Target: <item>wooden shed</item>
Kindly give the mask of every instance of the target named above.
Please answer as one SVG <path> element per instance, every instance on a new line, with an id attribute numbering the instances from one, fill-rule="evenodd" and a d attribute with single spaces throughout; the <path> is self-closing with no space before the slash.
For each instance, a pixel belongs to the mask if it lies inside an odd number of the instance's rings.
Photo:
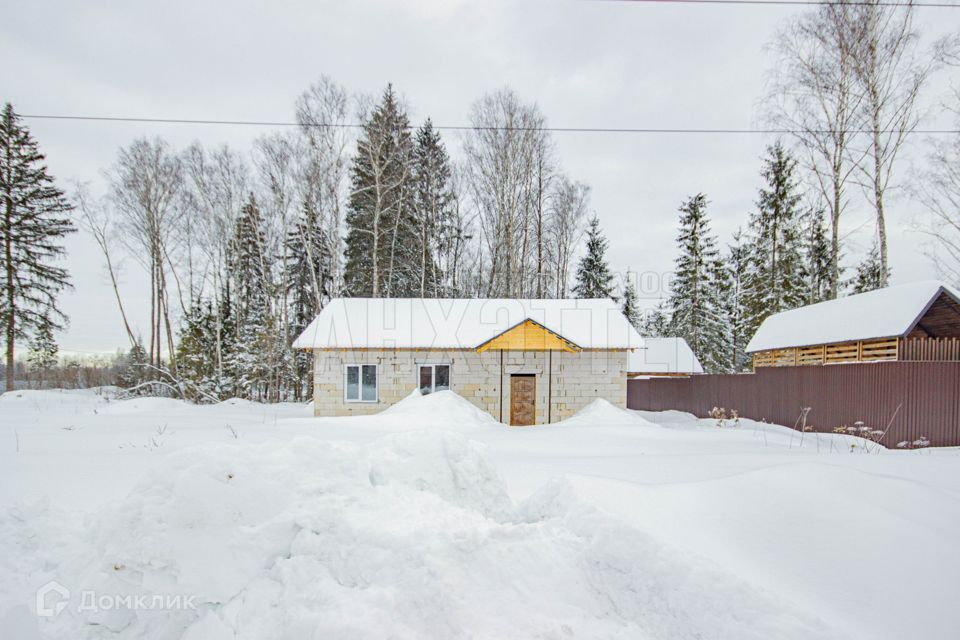
<path id="1" fill-rule="evenodd" d="M 813 365 L 900 360 L 909 361 L 960 361 L 960 297 L 949 287 L 940 281 L 922 281 L 877 290 L 811 305 L 772 315 L 763 322 L 745 350 L 752 354 L 754 367 Z"/>

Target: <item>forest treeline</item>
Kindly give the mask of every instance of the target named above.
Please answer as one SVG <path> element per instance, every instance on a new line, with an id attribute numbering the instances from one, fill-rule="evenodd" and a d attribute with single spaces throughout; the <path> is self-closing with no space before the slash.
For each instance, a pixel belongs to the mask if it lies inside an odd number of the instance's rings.
<path id="1" fill-rule="evenodd" d="M 129 345 L 121 368 L 125 386 L 210 401 L 236 395 L 266 401 L 310 397 L 310 355 L 290 348 L 293 340 L 332 297 L 615 297 L 643 334 L 684 336 L 708 371 L 736 371 L 749 366 L 743 347 L 769 313 L 886 285 L 890 278 L 885 217 L 901 150 L 922 119 L 918 99 L 932 74 L 955 61 L 957 40 L 946 37 L 923 49 L 909 7 L 890 7 L 881 3 L 837 3 L 820 6 L 788 19 L 772 41 L 773 65 L 759 115 L 781 133 L 761 160 L 757 198 L 740 231 L 724 243 L 712 232 L 706 194 L 691 194 L 680 202 L 677 253 L 670 290 L 657 309 L 642 311 L 631 274 L 617 281 L 609 266 L 600 219 L 590 209 L 590 187 L 565 172 L 544 113 L 509 87 L 475 100 L 464 132 L 448 137 L 428 119 L 412 122 L 409 107 L 391 84 L 376 96 L 353 96 L 332 78 L 322 77 L 295 100 L 296 126 L 262 135 L 246 150 L 195 143 L 179 150 L 160 137 L 136 139 L 119 150 L 99 194 L 84 184 L 68 189 L 56 186 L 28 129 L 8 104 L 0 128 L 4 294 L 0 306 L 9 371 L 14 370 L 14 342 L 27 342 L 30 366 L 39 371 L 56 363 L 55 331 L 65 323 L 55 301 L 70 279 L 61 265 L 63 236 L 79 227 L 94 239 L 101 253 Z M 927 167 L 910 177 L 910 194 L 931 213 L 917 228 L 931 236 L 931 255 L 946 276 L 957 276 L 960 135 L 947 142 L 929 142 Z M 876 242 L 847 275 L 841 219 L 854 203 L 873 212 Z M 149 327 L 134 327 L 120 280 L 149 292 Z M 120 266 L 130 257 L 143 268 L 124 279 Z M 957 108 L 956 94 L 946 104 Z"/>

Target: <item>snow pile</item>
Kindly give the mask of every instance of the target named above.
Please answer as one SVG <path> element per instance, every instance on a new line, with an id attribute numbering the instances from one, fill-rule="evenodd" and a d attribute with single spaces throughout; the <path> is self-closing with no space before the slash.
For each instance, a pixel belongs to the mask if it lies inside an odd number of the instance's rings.
<path id="1" fill-rule="evenodd" d="M 583 408 L 573 416 L 555 424 L 571 426 L 596 426 L 619 425 L 656 426 L 635 412 L 618 408 L 605 399 L 598 398 Z"/>
<path id="2" fill-rule="evenodd" d="M 93 517 L 89 535 L 75 539 L 57 563 L 57 577 L 75 593 L 93 589 L 99 596 L 190 596 L 191 607 L 171 610 L 124 608 L 82 612 L 74 601 L 60 616 L 42 621 L 40 630 L 51 637 L 92 638 L 179 638 L 192 639 L 341 637 L 362 638 L 472 637 L 723 638 L 735 639 L 837 637 L 810 614 L 801 613 L 693 556 L 685 555 L 585 504 L 567 482 L 554 482 L 519 508 L 512 507 L 500 478 L 480 449 L 454 433 L 434 431 L 393 435 L 366 445 L 328 443 L 308 437 L 281 444 L 202 446 L 173 454 L 148 473 L 125 500 Z M 6 550 L 10 557 L 24 554 L 32 542 L 20 537 Z"/>
<path id="3" fill-rule="evenodd" d="M 422 395 L 419 390 L 414 390 L 406 398 L 382 411 L 376 418 L 389 422 L 403 423 L 419 427 L 444 427 L 463 428 L 491 426 L 499 424 L 491 415 L 454 392 L 448 390 Z"/>

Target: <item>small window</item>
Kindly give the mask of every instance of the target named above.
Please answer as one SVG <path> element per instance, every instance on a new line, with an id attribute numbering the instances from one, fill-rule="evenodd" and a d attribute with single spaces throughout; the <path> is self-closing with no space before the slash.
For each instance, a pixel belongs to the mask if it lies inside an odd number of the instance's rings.
<path id="1" fill-rule="evenodd" d="M 450 365 L 446 364 L 438 364 L 436 365 L 421 365 L 419 368 L 419 388 L 422 394 L 428 394 L 435 391 L 450 390 Z"/>
<path id="2" fill-rule="evenodd" d="M 378 384 L 377 365 L 345 365 L 345 398 L 347 402 L 378 402 Z"/>

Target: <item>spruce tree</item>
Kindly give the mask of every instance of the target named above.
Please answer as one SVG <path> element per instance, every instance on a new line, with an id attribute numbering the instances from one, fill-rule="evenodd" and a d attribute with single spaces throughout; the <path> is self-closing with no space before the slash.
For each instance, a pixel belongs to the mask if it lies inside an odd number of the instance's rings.
<path id="1" fill-rule="evenodd" d="M 58 363 L 58 346 L 54 338 L 52 326 L 47 322 L 42 322 L 29 342 L 29 348 L 27 362 L 31 369 L 43 376 Z"/>
<path id="2" fill-rule="evenodd" d="M 136 387 L 146 381 L 150 376 L 148 369 L 148 357 L 146 349 L 144 348 L 142 339 L 138 337 L 136 343 L 131 348 L 122 360 L 123 367 L 117 378 L 116 385 L 124 389 L 130 389 Z"/>
<path id="3" fill-rule="evenodd" d="M 287 294 L 290 300 L 288 323 L 289 334 L 292 339 L 299 335 L 321 310 L 330 299 L 333 277 L 333 257 L 329 254 L 327 231 L 312 208 L 304 206 L 300 217 L 286 238 L 287 252 L 292 258 L 287 264 Z M 292 379 L 294 395 L 293 400 L 300 401 L 309 397 L 312 386 L 309 379 L 312 357 L 310 353 L 302 350 L 291 352 L 287 348 Z"/>
<path id="4" fill-rule="evenodd" d="M 587 252 L 579 261 L 576 277 L 576 283 L 572 290 L 577 298 L 605 298 L 618 299 L 613 294 L 613 276 L 610 272 L 605 255 L 608 243 L 601 230 L 598 217 L 594 216 L 590 221 L 587 231 Z"/>
<path id="5" fill-rule="evenodd" d="M 866 258 L 857 266 L 855 275 L 850 284 L 852 293 L 856 294 L 870 291 L 884 287 L 884 277 L 879 247 L 875 240 Z M 887 276 L 889 277 L 890 271 L 888 270 Z"/>
<path id="6" fill-rule="evenodd" d="M 745 242 L 739 229 L 733 234 L 733 243 L 729 245 L 726 260 L 729 277 L 729 290 L 723 301 L 730 324 L 730 344 L 731 368 L 735 371 L 744 371 L 750 368 L 751 360 L 745 350 L 751 336 L 746 323 L 747 317 L 744 290 L 750 261 L 749 256 L 750 246 Z"/>
<path id="7" fill-rule="evenodd" d="M 429 118 L 417 132 L 414 155 L 415 217 L 419 263 L 419 297 L 436 297 L 442 295 L 441 288 L 444 278 L 438 261 L 446 245 L 446 241 L 456 229 L 452 217 L 452 207 L 454 200 L 451 182 L 452 176 L 449 158 L 438 131 L 434 129 L 432 122 Z"/>
<path id="8" fill-rule="evenodd" d="M 14 341 L 25 339 L 31 331 L 46 325 L 52 330 L 63 327 L 67 317 L 57 308 L 57 297 L 62 290 L 70 286 L 67 270 L 54 264 L 66 252 L 60 241 L 75 229 L 67 215 L 72 208 L 49 174 L 43 156 L 27 128 L 22 125 L 8 102 L 0 118 L 0 242 L 0 277 L 4 278 L 0 290 L 0 321 L 6 346 L 6 388 L 11 391 L 14 386 Z"/>
<path id="9" fill-rule="evenodd" d="M 706 210 L 707 202 L 705 195 L 701 193 L 685 201 L 680 208 L 680 231 L 676 240 L 680 251 L 675 261 L 674 277 L 667 306 L 670 315 L 669 334 L 685 339 L 707 372 L 726 371 L 729 367 L 729 328 L 721 298 L 725 283 L 722 279 L 723 266 L 720 261 L 716 238 L 711 232 Z"/>
<path id="10" fill-rule="evenodd" d="M 363 297 L 401 297 L 418 295 L 420 289 L 418 276 L 420 261 L 414 212 L 414 188 L 412 174 L 414 149 L 408 117 L 399 104 L 392 85 L 388 85 L 381 100 L 363 126 L 350 170 L 351 190 L 346 217 L 345 264 L 344 285 L 348 295 Z"/>
<path id="11" fill-rule="evenodd" d="M 233 349 L 226 368 L 232 385 L 239 394 L 246 398 L 261 399 L 269 388 L 274 354 L 273 349 L 276 336 L 271 306 L 271 267 L 266 248 L 264 221 L 255 199 L 251 193 L 242 209 L 236 224 L 228 258 L 229 280 L 233 285 L 233 310 L 236 326 Z"/>
<path id="12" fill-rule="evenodd" d="M 803 305 L 806 301 L 807 292 L 805 283 L 801 236 L 799 229 L 800 205 L 801 197 L 796 176 L 797 163 L 779 142 L 768 148 L 762 172 L 766 185 L 760 189 L 756 212 L 751 215 L 749 233 L 752 247 L 749 253 L 750 265 L 745 276 L 746 329 L 751 335 L 768 315 Z"/>
<path id="13" fill-rule="evenodd" d="M 622 298 L 621 310 L 630 323 L 638 331 L 642 331 L 643 323 L 641 312 L 638 303 L 636 288 L 628 270 Z"/>
<path id="14" fill-rule="evenodd" d="M 824 212 L 820 209 L 812 209 L 808 214 L 805 236 L 805 246 L 806 304 L 813 304 L 827 300 L 830 292 L 831 266 L 830 254 L 831 250 L 824 218 Z"/>
<path id="15" fill-rule="evenodd" d="M 178 377 L 185 385 L 188 398 L 196 400 L 206 397 L 223 398 L 223 388 L 216 369 L 216 359 L 212 357 L 216 350 L 217 317 L 211 301 L 199 301 L 182 317 L 176 354 L 178 365 Z"/>
<path id="16" fill-rule="evenodd" d="M 670 323 L 665 306 L 664 301 L 660 300 L 656 308 L 649 312 L 644 319 L 641 332 L 643 336 L 652 337 L 666 337 L 668 333 Z"/>

